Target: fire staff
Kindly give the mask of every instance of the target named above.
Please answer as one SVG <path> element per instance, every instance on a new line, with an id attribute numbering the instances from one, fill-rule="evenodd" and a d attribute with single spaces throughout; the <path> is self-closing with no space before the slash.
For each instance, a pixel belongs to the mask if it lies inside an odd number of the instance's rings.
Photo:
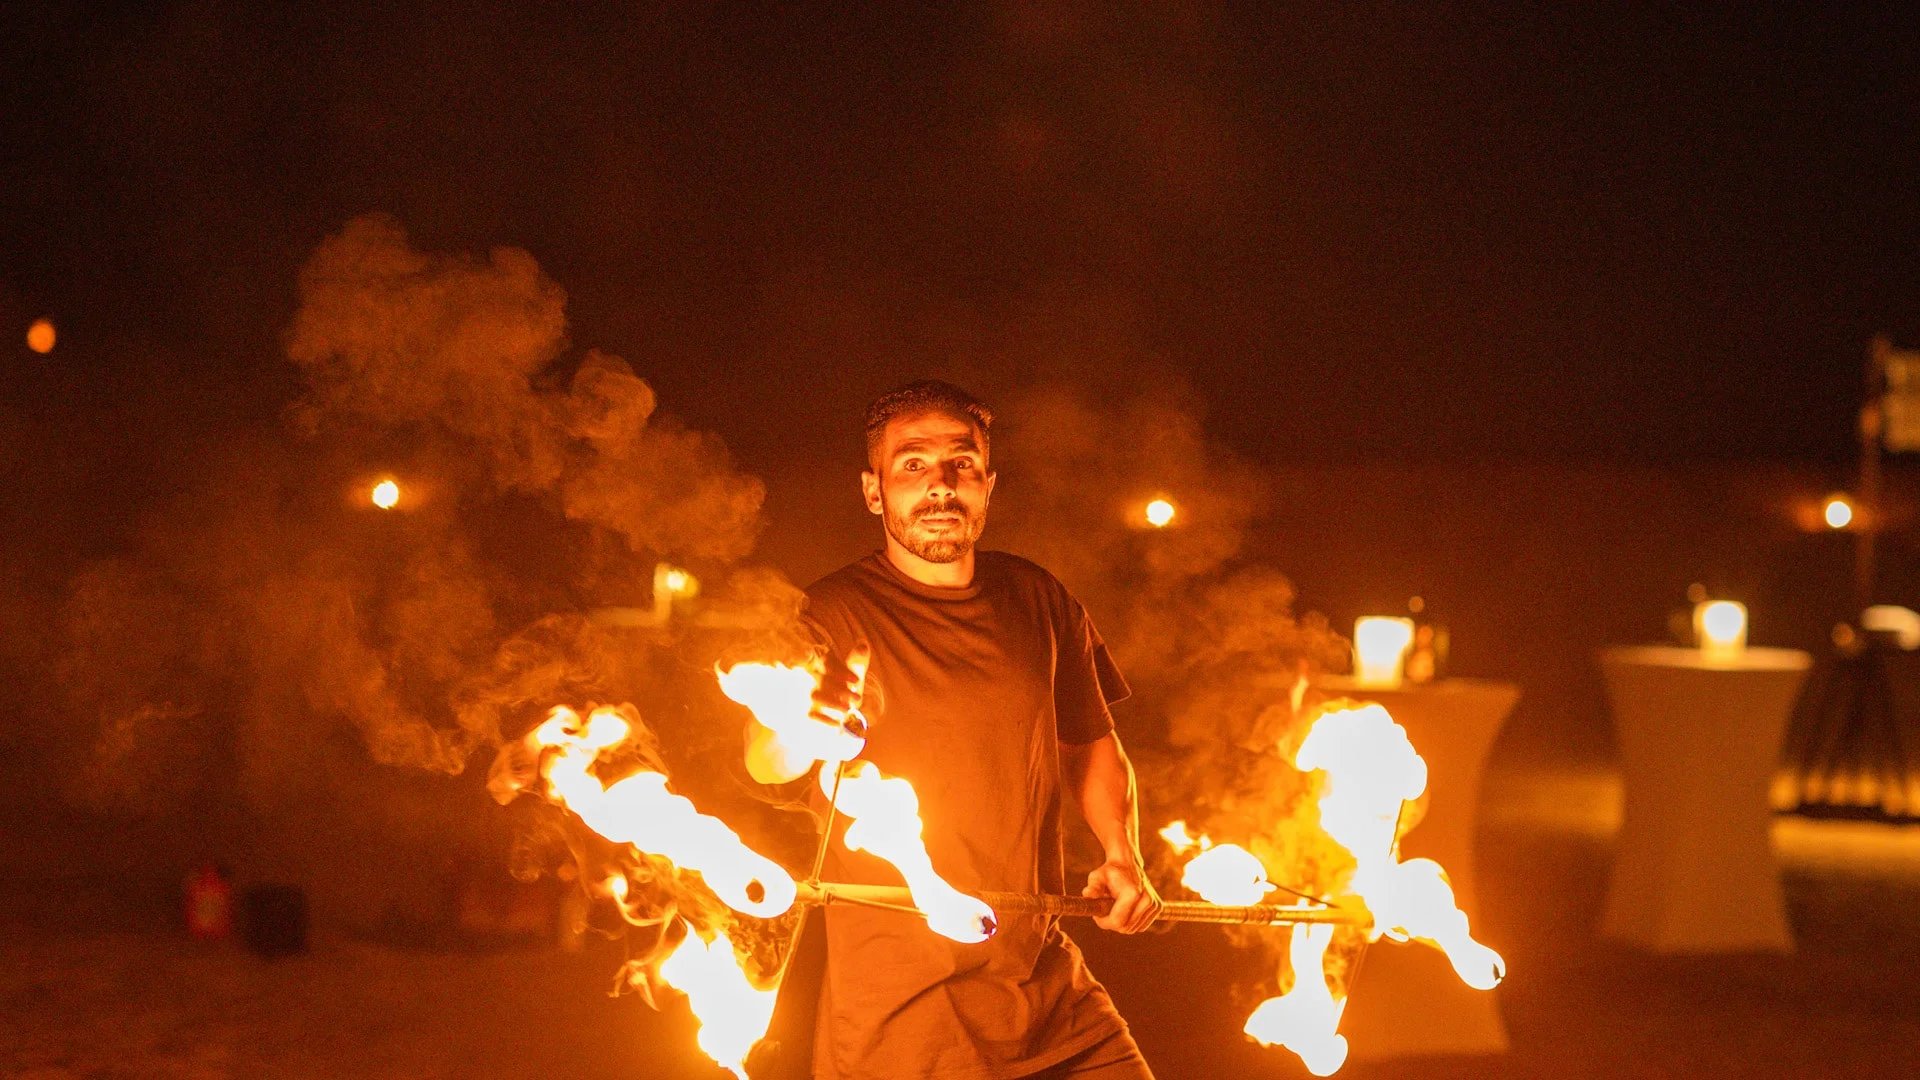
<path id="1" fill-rule="evenodd" d="M 1083 894 L 1112 898 L 1104 929 L 1133 934 L 1151 925 L 1162 904 L 1145 875 L 1138 841 L 1135 776 L 1114 730 L 1109 706 L 1130 692 L 1085 610 L 1047 570 L 1007 553 L 977 549 L 996 479 L 989 465 L 991 412 L 982 402 L 948 383 L 923 380 L 885 395 L 871 405 L 866 420 L 867 466 L 861 477 L 865 505 L 884 525 L 884 548 L 809 587 L 807 615 L 829 650 L 827 675 L 813 704 L 816 717 L 839 723 L 857 711 L 867 724 L 866 760 L 912 781 L 919 794 L 926 842 L 936 870 L 964 892 L 1060 893 L 1064 888 L 1062 806 L 1071 800 L 1105 850 L 1105 861 L 1090 873 Z M 1107 994 L 1053 915 L 1007 915 L 991 939 L 971 945 L 948 941 L 911 916 L 856 907 L 826 910 L 827 965 L 816 1018 L 813 1070 L 820 1080 L 937 1077 L 947 1080 L 1001 1080 L 1035 1076 L 1109 1080 L 1150 1080 L 1152 1074 Z M 898 884 L 887 864 L 834 843 L 831 878 L 848 883 Z"/>

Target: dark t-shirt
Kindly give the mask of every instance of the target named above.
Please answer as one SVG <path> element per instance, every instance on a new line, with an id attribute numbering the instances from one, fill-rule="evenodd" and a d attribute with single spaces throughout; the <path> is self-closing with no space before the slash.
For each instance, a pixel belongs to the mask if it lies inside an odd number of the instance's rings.
<path id="1" fill-rule="evenodd" d="M 974 584 L 964 589 L 938 589 L 911 580 L 876 553 L 810 586 L 807 617 L 842 656 L 862 641 L 873 649 L 862 712 L 870 724 L 864 759 L 914 783 L 932 866 L 958 890 L 1063 892 L 1059 743 L 1088 744 L 1113 730 L 1108 705 L 1129 692 L 1083 608 L 1046 570 L 1007 553 L 978 552 Z M 828 969 L 821 1000 L 814 1075 L 835 1080 L 914 1077 L 992 1080 L 1027 1075 L 1082 1050 L 1126 1026 L 1054 918 L 1008 915 L 988 942 L 964 945 L 939 936 L 912 915 L 835 906 L 827 910 Z M 870 854 L 848 851 L 837 841 L 830 847 L 829 877 L 857 883 L 900 884 L 900 874 Z"/>

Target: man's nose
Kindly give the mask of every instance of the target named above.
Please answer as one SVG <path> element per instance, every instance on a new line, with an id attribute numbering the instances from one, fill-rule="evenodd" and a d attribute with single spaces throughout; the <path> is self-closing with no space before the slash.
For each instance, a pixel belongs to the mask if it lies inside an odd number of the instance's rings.
<path id="1" fill-rule="evenodd" d="M 928 497 L 936 499 L 950 497 L 956 494 L 958 470 L 956 466 L 949 464 L 943 464 L 936 469 L 928 488 Z"/>

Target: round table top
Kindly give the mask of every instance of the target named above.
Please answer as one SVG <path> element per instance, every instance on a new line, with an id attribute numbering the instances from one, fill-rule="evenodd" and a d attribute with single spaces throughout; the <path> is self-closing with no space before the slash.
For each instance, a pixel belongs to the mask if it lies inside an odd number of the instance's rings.
<path id="1" fill-rule="evenodd" d="M 1601 650 L 1602 663 L 1712 671 L 1756 672 L 1773 671 L 1803 671 L 1811 666 L 1812 657 L 1802 650 L 1766 647 L 1747 647 L 1735 655 L 1708 654 L 1697 648 L 1649 645 L 1608 647 Z"/>

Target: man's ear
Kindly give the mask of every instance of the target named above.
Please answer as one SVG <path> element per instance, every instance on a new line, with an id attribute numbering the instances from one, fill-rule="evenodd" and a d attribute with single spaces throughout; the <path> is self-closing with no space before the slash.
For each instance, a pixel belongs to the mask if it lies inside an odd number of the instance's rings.
<path id="1" fill-rule="evenodd" d="M 997 480 L 997 473 L 989 471 L 987 475 L 985 497 L 983 500 L 983 509 L 985 503 L 989 502 Z"/>
<path id="2" fill-rule="evenodd" d="M 869 511 L 875 515 L 882 515 L 884 511 L 881 495 L 881 485 L 879 477 L 873 471 L 863 471 L 861 475 L 861 484 L 864 500 Z"/>

